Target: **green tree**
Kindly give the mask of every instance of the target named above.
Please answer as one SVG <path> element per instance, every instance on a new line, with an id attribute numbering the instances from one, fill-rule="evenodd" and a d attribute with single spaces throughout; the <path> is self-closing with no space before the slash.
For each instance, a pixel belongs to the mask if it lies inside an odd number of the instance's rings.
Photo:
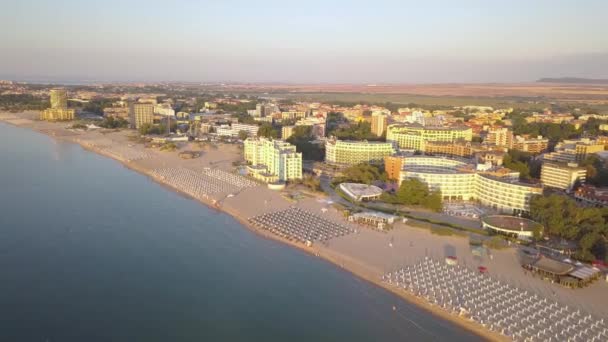
<path id="1" fill-rule="evenodd" d="M 531 199 L 530 207 L 532 219 L 540 223 L 545 227 L 545 231 L 547 235 L 573 240 L 578 242 L 580 250 L 576 257 L 587 261 L 593 258 L 604 259 L 607 257 L 605 247 L 608 230 L 608 209 L 604 209 L 584 207 L 579 207 L 575 201 L 567 196 L 559 195 L 552 195 L 548 196 L 536 196 Z"/>
<path id="2" fill-rule="evenodd" d="M 334 136 L 339 139 L 348 140 L 381 140 L 382 138 L 377 136 L 371 132 L 371 124 L 368 122 L 357 122 L 359 123 L 349 125 L 348 127 L 344 127 L 338 128 L 330 132 L 329 134 Z"/>
<path id="3" fill-rule="evenodd" d="M 399 188 L 396 193 L 396 196 L 400 203 L 411 205 L 421 205 L 425 204 L 427 199 L 429 196 L 429 191 L 428 186 L 424 183 L 417 179 L 405 179 L 401 184 Z"/>
<path id="4" fill-rule="evenodd" d="M 426 199 L 424 205 L 427 208 L 432 210 L 436 212 L 441 212 L 443 208 L 442 201 L 442 197 L 440 192 L 436 191 L 434 191 L 429 194 Z"/>
<path id="5" fill-rule="evenodd" d="M 268 123 L 263 123 L 260 127 L 258 131 L 258 135 L 259 137 L 263 137 L 275 139 L 278 138 L 279 134 L 279 130 L 273 127 L 272 124 Z"/>
<path id="6" fill-rule="evenodd" d="M 238 133 L 238 137 L 239 139 L 244 141 L 248 136 L 248 132 L 244 130 L 240 130 Z"/>
<path id="7" fill-rule="evenodd" d="M 314 138 L 312 134 L 312 126 L 295 126 L 294 129 L 293 134 L 286 140 L 290 143 L 296 146 L 297 151 L 302 153 L 304 159 L 309 160 L 322 161 L 324 158 L 324 150 L 323 145 L 314 142 Z"/>
<path id="8" fill-rule="evenodd" d="M 386 202 L 396 204 L 422 206 L 437 212 L 439 212 L 443 209 L 442 202 L 442 194 L 438 191 L 430 191 L 426 184 L 417 179 L 404 179 L 399 188 L 394 195 L 384 194 L 381 199 Z"/>
<path id="9" fill-rule="evenodd" d="M 109 116 L 111 117 L 105 117 L 103 121 L 98 125 L 101 127 L 111 129 L 121 128 L 125 128 L 129 126 L 129 122 L 123 118 L 119 117 L 114 118 L 116 117 Z"/>
<path id="10" fill-rule="evenodd" d="M 354 165 L 347 168 L 342 172 L 342 176 L 337 179 L 337 181 L 342 182 L 353 182 L 358 183 L 371 184 L 372 182 L 382 180 L 386 178 L 386 176 L 380 168 L 374 165 L 366 163 L 361 163 L 363 164 Z"/>

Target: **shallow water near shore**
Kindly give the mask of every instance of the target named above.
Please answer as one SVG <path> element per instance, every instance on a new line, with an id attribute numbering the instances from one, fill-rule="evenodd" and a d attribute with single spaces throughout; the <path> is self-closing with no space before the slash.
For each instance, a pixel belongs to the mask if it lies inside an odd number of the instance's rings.
<path id="1" fill-rule="evenodd" d="M 372 341 L 472 341 L 480 338 L 450 322 L 440 319 L 384 290 L 359 279 L 327 262 L 277 242 L 262 238 L 241 226 L 235 219 L 184 197 L 123 166 L 115 161 L 84 150 L 77 145 L 59 141 L 38 133 L 0 123 L 0 306 L 0 341 Z"/>

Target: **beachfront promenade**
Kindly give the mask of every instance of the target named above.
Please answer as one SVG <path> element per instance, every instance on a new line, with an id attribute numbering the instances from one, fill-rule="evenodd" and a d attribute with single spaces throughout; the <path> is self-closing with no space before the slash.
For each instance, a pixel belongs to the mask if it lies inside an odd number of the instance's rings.
<path id="1" fill-rule="evenodd" d="M 219 208 L 245 223 L 251 218 L 256 218 L 267 228 L 273 220 L 277 220 L 275 230 L 284 233 L 289 233 L 293 240 L 289 241 L 259 224 L 249 226 L 268 237 L 272 234 L 283 241 L 296 243 L 306 250 L 329 260 L 367 279 L 380 283 L 384 275 L 417 264 L 426 257 L 435 260 L 442 260 L 449 255 L 457 256 L 460 266 L 474 270 L 479 266 L 487 267 L 487 276 L 518 291 L 527 291 L 530 296 L 546 299 L 548 303 L 557 303 L 561 307 L 568 307 L 569 312 L 579 310 L 583 318 L 590 314 L 594 320 L 608 319 L 608 284 L 602 280 L 582 289 L 570 290 L 531 276 L 520 266 L 514 249 L 496 251 L 492 250 L 486 255 L 478 256 L 472 254 L 468 239 L 463 237 L 433 235 L 427 229 L 415 228 L 399 221 L 390 232 L 379 232 L 346 221 L 343 215 L 333 204 L 331 197 L 306 197 L 296 200 L 290 198 L 284 193 L 273 191 L 245 177 L 235 174 L 232 162 L 243 159 L 237 145 L 201 146 L 190 143 L 182 149 L 201 151 L 201 157 L 187 160 L 178 157 L 179 151 L 169 152 L 148 148 L 130 138 L 135 132 L 126 130 L 120 131 L 97 130 L 85 132 L 65 129 L 70 124 L 33 121 L 20 115 L 0 113 L 0 119 L 14 125 L 39 131 L 65 141 L 77 143 L 91 150 L 120 161 L 126 166 L 135 170 L 207 204 Z M 318 229 L 302 223 L 310 217 L 315 217 L 326 224 L 325 229 Z M 302 240 L 320 240 L 307 249 Z M 335 229 L 343 234 L 320 234 Z M 413 296 L 408 291 L 398 290 L 404 297 Z M 281 211 L 290 215 L 272 215 Z M 293 213 L 301 213 L 299 218 L 293 218 Z"/>

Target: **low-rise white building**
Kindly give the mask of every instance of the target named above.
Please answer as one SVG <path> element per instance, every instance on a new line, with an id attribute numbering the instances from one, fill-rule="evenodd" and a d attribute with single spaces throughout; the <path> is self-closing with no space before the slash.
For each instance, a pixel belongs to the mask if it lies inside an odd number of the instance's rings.
<path id="1" fill-rule="evenodd" d="M 379 199 L 382 193 L 382 189 L 376 186 L 372 185 L 363 184 L 355 183 L 341 183 L 339 186 L 340 190 L 346 194 L 347 196 L 356 201 L 371 201 Z"/>

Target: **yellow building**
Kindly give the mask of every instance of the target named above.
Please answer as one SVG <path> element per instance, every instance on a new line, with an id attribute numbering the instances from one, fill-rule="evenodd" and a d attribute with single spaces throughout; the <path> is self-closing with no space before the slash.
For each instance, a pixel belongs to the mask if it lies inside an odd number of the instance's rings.
<path id="1" fill-rule="evenodd" d="M 543 162 L 541 169 L 541 183 L 545 186 L 565 190 L 572 190 L 573 187 L 577 182 L 584 183 L 586 179 L 586 168 L 580 167 L 575 163 L 566 164 L 550 162 Z"/>
<path id="2" fill-rule="evenodd" d="M 512 149 L 530 153 L 537 154 L 544 152 L 548 149 L 549 140 L 541 136 L 537 136 L 536 138 L 525 135 L 521 136 L 519 135 L 514 137 L 516 138 L 513 140 Z"/>
<path id="3" fill-rule="evenodd" d="M 425 149 L 423 153 L 433 155 L 454 156 L 461 157 L 471 157 L 473 154 L 473 149 L 471 141 L 459 140 L 454 142 L 434 141 L 428 141 L 425 145 Z"/>
<path id="4" fill-rule="evenodd" d="M 583 161 L 591 154 L 604 151 L 604 143 L 599 141 L 586 138 L 582 138 L 583 139 L 565 140 L 557 144 L 555 147 L 555 151 L 544 155 L 544 159 L 547 160 L 562 162 L 566 163 L 579 162 Z"/>
<path id="5" fill-rule="evenodd" d="M 50 101 L 51 107 L 41 112 L 39 116 L 40 120 L 53 121 L 60 121 L 73 120 L 75 116 L 75 111 L 72 109 L 68 109 L 67 104 L 67 94 L 66 90 L 62 89 L 52 89 L 50 92 Z"/>
<path id="6" fill-rule="evenodd" d="M 154 120 L 154 104 L 148 103 L 131 103 L 129 106 L 129 115 L 131 128 L 138 129 L 145 124 L 153 124 Z"/>
<path id="7" fill-rule="evenodd" d="M 373 114 L 372 112 L 371 125 L 371 133 L 379 137 L 383 135 L 386 130 L 388 121 L 388 117 L 386 114 L 379 112 L 374 112 Z"/>
<path id="8" fill-rule="evenodd" d="M 389 125 L 387 129 L 387 141 L 391 141 L 396 142 L 401 149 L 409 149 L 421 151 L 425 151 L 426 143 L 430 141 L 437 141 L 452 142 L 459 140 L 472 141 L 472 129 L 468 127 L 464 127 L 460 126 L 456 127 L 432 127 L 417 125 L 412 125 L 396 124 L 394 125 Z"/>
<path id="9" fill-rule="evenodd" d="M 302 179 L 302 154 L 296 151 L 296 147 L 284 141 L 261 138 L 247 138 L 244 143 L 244 158 L 250 165 L 248 169 L 249 174 L 255 178 L 267 182 L 286 181 Z"/>
<path id="10" fill-rule="evenodd" d="M 53 89 L 51 90 L 50 91 L 50 100 L 51 108 L 54 109 L 66 109 L 67 107 L 67 91 L 63 89 Z"/>
<path id="11" fill-rule="evenodd" d="M 292 119 L 298 119 L 303 118 L 306 116 L 306 112 L 304 111 L 283 111 L 285 112 L 281 112 L 280 115 L 281 119 L 285 120 Z"/>
<path id="12" fill-rule="evenodd" d="M 513 133 L 510 129 L 501 127 L 493 127 L 488 130 L 486 137 L 483 142 L 491 145 L 500 146 L 508 148 L 512 148 L 513 140 Z"/>
<path id="13" fill-rule="evenodd" d="M 396 150 L 394 143 L 388 142 L 353 141 L 348 141 L 342 140 L 332 139 L 327 141 L 325 146 L 326 150 L 325 161 L 326 163 L 338 165 L 354 165 L 366 162 L 375 163 L 381 163 L 385 157 L 395 154 Z"/>
<path id="14" fill-rule="evenodd" d="M 50 108 L 45 110 L 40 113 L 40 120 L 53 121 L 67 121 L 75 119 L 75 111 L 72 109 L 58 109 Z"/>
<path id="15" fill-rule="evenodd" d="M 292 136 L 294 132 L 295 126 L 283 126 L 281 130 L 281 136 L 282 140 L 286 140 Z"/>

